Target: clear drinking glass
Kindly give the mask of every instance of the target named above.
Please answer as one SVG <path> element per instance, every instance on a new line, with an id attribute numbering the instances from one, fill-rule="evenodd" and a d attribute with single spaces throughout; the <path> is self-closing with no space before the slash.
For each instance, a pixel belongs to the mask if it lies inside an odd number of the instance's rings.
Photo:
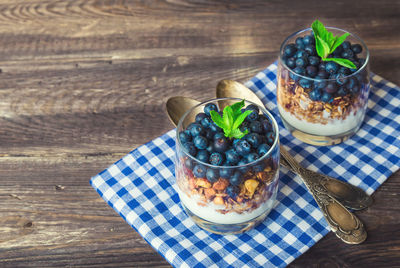
<path id="1" fill-rule="evenodd" d="M 181 203 L 187 214 L 197 225 L 208 231 L 219 234 L 228 234 L 241 233 L 254 227 L 263 221 L 275 204 L 278 186 L 280 152 L 279 147 L 279 135 L 278 126 L 272 115 L 263 107 L 258 106 L 261 114 L 271 122 L 271 129 L 268 135 L 272 145 L 266 154 L 252 162 L 237 166 L 216 166 L 201 161 L 189 154 L 180 138 L 179 133 L 185 130 L 188 125 L 193 122 L 196 115 L 203 110 L 204 106 L 209 103 L 214 103 L 221 109 L 228 103 L 236 102 L 242 100 L 233 98 L 223 98 L 203 102 L 185 113 L 177 125 L 175 172 Z M 220 174 L 229 174 L 227 180 L 221 177 L 216 181 L 212 182 L 204 176 L 196 177 L 193 171 L 197 167 Z M 240 181 L 236 193 L 229 192 L 228 187 L 232 185 L 232 180 Z M 254 103 L 245 100 L 246 106 Z"/>
<path id="2" fill-rule="evenodd" d="M 357 132 L 364 120 L 370 87 L 369 76 L 369 52 L 365 44 L 359 37 L 350 33 L 346 40 L 353 44 L 359 44 L 362 49 L 362 53 L 354 54 L 360 69 L 354 70 L 345 69 L 339 66 L 338 73 L 331 74 L 327 77 L 323 78 L 325 74 L 315 78 L 311 78 L 296 72 L 288 66 L 293 63 L 293 59 L 297 59 L 296 55 L 289 60 L 285 55 L 284 50 L 287 44 L 294 43 L 298 37 L 312 36 L 312 30 L 309 28 L 290 35 L 281 46 L 278 63 L 277 103 L 281 118 L 285 126 L 295 137 L 304 142 L 315 145 L 331 145 L 341 143 Z M 325 27 L 336 36 L 346 33 L 346 31 L 331 27 Z M 344 50 L 334 57 L 341 57 Z M 317 67 L 318 72 L 323 68 Z"/>

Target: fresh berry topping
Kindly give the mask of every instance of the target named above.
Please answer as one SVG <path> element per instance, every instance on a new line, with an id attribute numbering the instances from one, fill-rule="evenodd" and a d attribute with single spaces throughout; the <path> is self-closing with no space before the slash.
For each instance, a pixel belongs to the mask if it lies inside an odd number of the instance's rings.
<path id="1" fill-rule="evenodd" d="M 204 137 L 200 135 L 199 135 L 195 137 L 194 138 L 193 142 L 196 147 L 197 148 L 201 150 L 206 149 L 208 145 L 208 141 L 207 138 Z"/>
<path id="2" fill-rule="evenodd" d="M 267 133 L 266 134 L 266 140 L 269 145 L 272 145 L 275 139 L 275 135 L 272 131 Z"/>
<path id="3" fill-rule="evenodd" d="M 343 85 L 347 82 L 347 78 L 345 74 L 339 73 L 335 75 L 336 83 L 339 85 Z"/>
<path id="4" fill-rule="evenodd" d="M 229 179 L 233 173 L 233 169 L 231 168 L 221 168 L 220 170 L 220 174 L 219 174 L 221 178 Z"/>
<path id="5" fill-rule="evenodd" d="M 222 154 L 218 152 L 214 152 L 210 155 L 209 159 L 209 163 L 213 165 L 220 166 L 222 165 L 225 159 L 224 158 Z"/>
<path id="6" fill-rule="evenodd" d="M 257 151 L 257 153 L 261 156 L 265 155 L 270 149 L 271 147 L 267 144 L 260 144 L 262 145 L 258 146 Z"/>
<path id="7" fill-rule="evenodd" d="M 236 151 L 239 155 L 246 156 L 249 152 L 250 154 L 251 146 L 247 141 L 242 139 L 236 144 L 235 149 Z"/>
<path id="8" fill-rule="evenodd" d="M 190 131 L 192 136 L 195 137 L 204 133 L 205 133 L 204 127 L 201 125 L 197 123 L 193 123 L 192 125 L 191 123 Z"/>
<path id="9" fill-rule="evenodd" d="M 287 58 L 285 62 L 288 67 L 292 69 L 296 67 L 296 63 L 295 58 L 291 57 L 289 58 Z"/>
<path id="10" fill-rule="evenodd" d="M 362 46 L 359 44 L 355 44 L 351 45 L 351 50 L 356 54 L 358 54 L 362 52 Z"/>
<path id="11" fill-rule="evenodd" d="M 202 120 L 208 116 L 204 113 L 199 113 L 195 116 L 195 120 L 197 123 L 201 123 Z"/>
<path id="12" fill-rule="evenodd" d="M 299 83 L 301 87 L 306 88 L 307 88 L 307 89 L 312 87 L 312 81 L 309 79 L 305 79 L 303 78 L 299 80 Z"/>
<path id="13" fill-rule="evenodd" d="M 247 135 L 246 134 L 245 138 L 248 142 L 253 148 L 257 148 L 261 142 L 261 138 L 259 134 L 255 133 L 251 133 Z M 259 121 L 254 121 L 257 122 Z"/>
<path id="14" fill-rule="evenodd" d="M 179 138 L 182 144 L 183 143 L 190 142 L 192 139 L 191 135 L 183 131 L 182 130 L 179 134 Z"/>
<path id="15" fill-rule="evenodd" d="M 321 98 L 322 101 L 325 102 L 329 102 L 332 98 L 331 94 L 330 94 L 326 92 L 324 92 Z"/>
<path id="16" fill-rule="evenodd" d="M 194 176 L 196 176 L 198 178 L 204 178 L 206 175 L 206 168 L 202 165 L 198 164 L 194 166 L 193 171 Z"/>
<path id="17" fill-rule="evenodd" d="M 284 56 L 289 57 L 295 56 L 293 55 L 295 54 L 297 50 L 295 45 L 293 44 L 289 44 L 285 46 L 283 52 L 284 52 Z"/>
<path id="18" fill-rule="evenodd" d="M 209 103 L 205 105 L 204 109 L 204 113 L 209 116 L 210 116 L 210 112 L 213 110 L 218 112 L 218 110 L 217 106 L 213 103 Z"/>
<path id="19" fill-rule="evenodd" d="M 337 83 L 331 82 L 324 88 L 324 91 L 331 94 L 335 93 L 338 89 L 337 85 L 335 84 Z"/>
<path id="20" fill-rule="evenodd" d="M 183 146 L 187 151 L 190 155 L 195 156 L 197 154 L 197 150 L 193 143 L 194 142 L 185 142 L 187 143 L 183 143 Z"/>
<path id="21" fill-rule="evenodd" d="M 319 101 L 321 98 L 321 93 L 320 89 L 316 88 L 310 92 L 309 95 L 310 99 L 314 101 Z"/>
<path id="22" fill-rule="evenodd" d="M 305 68 L 306 67 L 308 63 L 308 59 L 307 56 L 302 57 L 298 58 L 297 58 L 295 62 L 297 67 L 301 67 Z"/>
<path id="23" fill-rule="evenodd" d="M 263 129 L 262 131 L 262 125 L 260 121 L 252 121 L 250 125 L 250 128 L 251 132 L 260 133 L 262 133 Z"/>
<path id="24" fill-rule="evenodd" d="M 318 66 L 320 63 L 320 59 L 316 56 L 310 56 L 309 58 L 308 56 L 308 61 L 310 65 L 314 66 Z"/>
<path id="25" fill-rule="evenodd" d="M 304 45 L 311 45 L 315 44 L 315 38 L 313 34 L 309 35 L 303 37 L 303 41 Z"/>
<path id="26" fill-rule="evenodd" d="M 206 150 L 200 150 L 197 152 L 196 159 L 197 159 L 202 162 L 208 163 L 209 159 L 209 152 Z"/>
<path id="27" fill-rule="evenodd" d="M 260 156 L 256 153 L 249 153 L 246 157 L 248 163 L 256 161 L 259 157 Z"/>
<path id="28" fill-rule="evenodd" d="M 316 75 L 317 77 L 318 71 L 318 69 L 314 66 L 313 66 L 310 65 L 306 67 L 306 73 L 309 77 L 314 78 Z"/>
<path id="29" fill-rule="evenodd" d="M 303 39 L 302 37 L 298 37 L 297 39 L 296 37 L 295 43 L 297 48 L 300 49 L 304 49 L 304 44 Z"/>
<path id="30" fill-rule="evenodd" d="M 216 135 L 213 136 L 214 141 L 216 139 L 222 138 L 225 138 L 224 134 L 222 132 L 218 132 L 214 134 Z"/>
<path id="31" fill-rule="evenodd" d="M 211 119 L 211 118 L 206 116 L 206 117 L 201 120 L 201 125 L 205 128 L 209 128 L 211 123 L 213 123 Z"/>
<path id="32" fill-rule="evenodd" d="M 316 46 L 310 45 L 306 45 L 304 49 L 310 56 L 314 56 L 318 54 L 317 53 L 315 47 Z"/>
<path id="33" fill-rule="evenodd" d="M 219 176 L 219 172 L 218 169 L 210 168 L 208 168 L 206 172 L 206 178 L 212 183 L 216 182 L 217 181 L 218 181 L 220 174 Z"/>
<path id="34" fill-rule="evenodd" d="M 218 152 L 224 152 L 228 149 L 229 145 L 229 144 L 226 138 L 224 137 L 216 139 L 215 138 L 213 145 L 215 151 Z"/>
<path id="35" fill-rule="evenodd" d="M 226 160 L 232 164 L 236 164 L 240 161 L 240 157 L 238 153 L 232 148 L 230 149 L 225 152 Z"/>
<path id="36" fill-rule="evenodd" d="M 336 62 L 330 61 L 326 63 L 326 67 L 325 69 L 328 73 L 333 74 L 337 73 L 337 72 L 339 68 L 339 66 Z"/>
<path id="37" fill-rule="evenodd" d="M 230 178 L 230 182 L 233 186 L 237 186 L 241 184 L 242 180 L 242 173 L 238 171 L 236 171 Z"/>

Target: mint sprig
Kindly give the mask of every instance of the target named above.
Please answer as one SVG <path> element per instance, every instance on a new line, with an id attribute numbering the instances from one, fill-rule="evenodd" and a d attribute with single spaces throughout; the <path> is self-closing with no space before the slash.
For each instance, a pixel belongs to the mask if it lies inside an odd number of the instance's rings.
<path id="1" fill-rule="evenodd" d="M 233 104 L 224 108 L 222 118 L 219 113 L 215 111 L 210 111 L 211 118 L 215 123 L 218 126 L 223 129 L 225 136 L 229 138 L 235 138 L 240 139 L 245 136 L 249 132 L 246 129 L 243 133 L 240 129 L 241 124 L 245 119 L 252 111 L 248 110 L 243 112 L 243 114 L 241 110 L 244 106 L 244 100 Z"/>
<path id="2" fill-rule="evenodd" d="M 337 47 L 343 43 L 349 34 L 350 33 L 345 33 L 341 36 L 333 36 L 333 34 L 327 30 L 323 24 L 319 20 L 315 20 L 312 24 L 311 28 L 312 28 L 314 34 L 316 47 L 316 51 L 323 61 L 333 61 L 342 66 L 353 69 L 357 68 L 355 64 L 348 59 L 338 58 L 328 58 L 329 55 L 334 52 Z"/>

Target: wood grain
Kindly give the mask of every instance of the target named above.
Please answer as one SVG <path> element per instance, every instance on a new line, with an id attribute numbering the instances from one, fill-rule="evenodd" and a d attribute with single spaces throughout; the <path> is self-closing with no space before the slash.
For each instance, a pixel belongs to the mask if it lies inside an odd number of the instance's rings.
<path id="1" fill-rule="evenodd" d="M 287 35 L 308 26 L 317 17 L 327 25 L 343 28 L 356 33 L 367 43 L 371 53 L 371 70 L 400 85 L 400 33 L 400 5 L 398 1 L 233 1 L 177 1 L 69 0 L 65 1 L 35 0 L 0 0 L 0 263 L 0 267 L 52 267 L 56 266 L 141 267 L 149 266 L 170 267 L 168 263 L 157 253 L 102 200 L 89 184 L 89 179 L 133 149 L 172 128 L 164 111 L 164 103 L 170 96 L 181 95 L 192 96 L 201 100 L 213 97 L 216 83 L 223 78 L 245 81 L 276 60 L 280 44 Z M 331 233 L 290 265 L 294 267 L 394 267 L 400 263 L 400 208 L 400 173 L 396 172 L 374 195 L 375 203 L 371 208 L 357 213 L 366 224 L 369 236 L 366 242 L 358 246 L 344 245 Z"/>

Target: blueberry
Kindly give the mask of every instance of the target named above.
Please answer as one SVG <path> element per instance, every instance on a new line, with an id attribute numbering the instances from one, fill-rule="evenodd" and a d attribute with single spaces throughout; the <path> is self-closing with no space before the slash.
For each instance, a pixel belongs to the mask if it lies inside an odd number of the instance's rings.
<path id="1" fill-rule="evenodd" d="M 248 141 L 248 142 L 253 148 L 257 148 L 259 145 L 261 141 L 261 138 L 259 134 L 255 133 L 251 133 L 245 136 L 246 141 Z M 257 122 L 259 121 L 254 121 Z"/>
<path id="2" fill-rule="evenodd" d="M 306 74 L 305 73 L 305 69 L 302 67 L 297 67 L 292 70 L 297 74 L 302 75 Z"/>
<path id="3" fill-rule="evenodd" d="M 251 104 L 249 105 L 244 109 L 247 110 L 252 110 L 256 112 L 258 114 L 259 113 L 259 109 L 258 106 L 254 105 L 255 104 Z"/>
<path id="4" fill-rule="evenodd" d="M 240 155 L 244 156 L 250 153 L 251 147 L 251 146 L 246 140 L 242 139 L 236 144 L 235 148 L 236 152 Z"/>
<path id="5" fill-rule="evenodd" d="M 238 153 L 232 148 L 230 149 L 225 152 L 226 160 L 231 163 L 235 165 L 236 164 L 240 161 L 240 157 Z"/>
<path id="6" fill-rule="evenodd" d="M 359 44 L 353 44 L 355 45 L 351 45 L 351 50 L 356 54 L 358 54 L 362 52 L 362 46 Z"/>
<path id="7" fill-rule="evenodd" d="M 251 130 L 250 129 L 250 125 L 246 125 L 242 124 L 239 129 L 243 132 L 247 132 L 245 131 L 250 132 Z M 249 119 L 248 119 L 249 121 L 251 120 Z M 246 121 L 245 121 L 246 123 L 248 122 Z"/>
<path id="8" fill-rule="evenodd" d="M 275 139 L 275 135 L 274 132 L 270 131 L 271 132 L 266 133 L 266 142 L 270 145 L 272 145 Z"/>
<path id="9" fill-rule="evenodd" d="M 246 157 L 247 162 L 250 163 L 256 161 L 259 157 L 260 156 L 256 153 L 249 153 Z"/>
<path id="10" fill-rule="evenodd" d="M 333 53 L 335 55 L 341 55 L 341 54 L 343 51 L 343 47 L 342 46 L 338 46 Z"/>
<path id="11" fill-rule="evenodd" d="M 308 58 L 305 56 L 303 57 L 297 58 L 295 62 L 297 67 L 301 67 L 305 68 L 307 66 L 308 62 Z"/>
<path id="12" fill-rule="evenodd" d="M 349 68 L 342 66 L 341 66 L 338 71 L 339 74 L 349 75 L 351 72 Z"/>
<path id="13" fill-rule="evenodd" d="M 309 56 L 308 59 L 309 64 L 313 66 L 318 66 L 320 64 L 320 60 L 319 57 L 315 56 Z"/>
<path id="14" fill-rule="evenodd" d="M 354 87 L 350 89 L 350 92 L 354 95 L 355 95 L 360 91 L 360 87 L 357 83 L 357 85 L 353 86 Z"/>
<path id="15" fill-rule="evenodd" d="M 198 113 L 195 118 L 195 120 L 197 123 L 201 123 L 202 120 L 208 116 L 204 113 Z"/>
<path id="16" fill-rule="evenodd" d="M 339 68 L 339 66 L 336 62 L 330 61 L 326 63 L 326 69 L 325 69 L 328 73 L 333 74 L 337 73 L 337 72 Z"/>
<path id="17" fill-rule="evenodd" d="M 307 89 L 312 87 L 312 81 L 309 79 L 305 79 L 303 78 L 299 80 L 299 83 L 301 87 L 306 88 L 307 88 Z"/>
<path id="18" fill-rule="evenodd" d="M 194 136 L 193 142 L 196 147 L 197 148 L 201 150 L 203 150 L 207 148 L 208 144 L 208 139 L 203 136 L 199 135 L 195 137 Z"/>
<path id="19" fill-rule="evenodd" d="M 238 168 L 239 171 L 245 173 L 249 170 L 249 167 L 247 166 L 243 166 L 246 165 L 248 163 L 246 158 L 244 156 L 244 158 L 240 160 L 237 164 L 238 166 L 242 166 Z"/>
<path id="20" fill-rule="evenodd" d="M 182 130 L 179 134 L 179 138 L 182 144 L 183 143 L 190 142 L 192 139 L 191 135 L 183 131 Z"/>
<path id="21" fill-rule="evenodd" d="M 262 119 L 264 120 L 260 120 L 262 126 L 263 132 L 267 133 L 268 131 L 272 130 L 272 126 L 271 122 L 267 119 Z"/>
<path id="22" fill-rule="evenodd" d="M 352 50 L 351 49 L 347 49 L 345 50 L 341 53 L 341 57 L 346 59 L 350 59 L 353 58 L 354 54 Z"/>
<path id="23" fill-rule="evenodd" d="M 326 87 L 324 89 L 325 92 L 331 94 L 335 93 L 338 89 L 337 84 L 333 82 L 329 82 L 331 83 L 328 83 Z"/>
<path id="24" fill-rule="evenodd" d="M 239 171 L 235 171 L 231 177 L 230 176 L 230 181 L 231 185 L 236 186 L 240 185 L 242 181 L 242 173 Z"/>
<path id="25" fill-rule="evenodd" d="M 347 82 L 345 86 L 346 88 L 346 89 L 350 90 L 357 86 L 358 86 L 359 82 L 358 82 L 357 78 L 353 77 L 350 77 Z"/>
<path id="26" fill-rule="evenodd" d="M 324 92 L 321 98 L 322 101 L 325 102 L 329 102 L 332 98 L 331 94 L 330 94 L 326 92 Z"/>
<path id="27" fill-rule="evenodd" d="M 303 39 L 302 37 L 297 37 L 299 38 L 296 38 L 295 42 L 296 46 L 298 49 L 302 49 L 304 48 L 304 44 Z"/>
<path id="28" fill-rule="evenodd" d="M 213 140 L 215 133 L 213 131 L 209 130 L 207 130 L 206 133 L 205 137 L 209 140 Z"/>
<path id="29" fill-rule="evenodd" d="M 252 168 L 254 172 L 261 172 L 265 169 L 266 165 L 265 161 L 260 161 L 260 162 L 253 166 Z"/>
<path id="30" fill-rule="evenodd" d="M 215 122 L 211 122 L 209 126 L 209 129 L 214 132 L 222 131 L 221 130 L 221 128 L 216 125 Z"/>
<path id="31" fill-rule="evenodd" d="M 214 152 L 213 144 L 211 143 L 209 143 L 208 147 L 205 149 L 210 153 Z"/>
<path id="32" fill-rule="evenodd" d="M 220 166 L 222 165 L 225 159 L 224 158 L 222 154 L 218 152 L 214 152 L 210 155 L 209 159 L 209 163 L 213 165 Z"/>
<path id="33" fill-rule="evenodd" d="M 309 95 L 310 99 L 314 101 L 319 101 L 321 98 L 321 93 L 320 89 L 316 88 L 310 92 Z"/>
<path id="34" fill-rule="evenodd" d="M 213 145 L 215 151 L 218 152 L 224 152 L 228 149 L 229 145 L 229 143 L 225 137 L 220 138 L 216 139 L 215 138 Z"/>
<path id="35" fill-rule="evenodd" d="M 347 82 L 347 78 L 345 74 L 339 73 L 335 75 L 336 83 L 339 85 L 343 85 Z"/>
<path id="36" fill-rule="evenodd" d="M 306 51 L 304 50 L 298 50 L 295 55 L 296 60 L 298 58 L 308 57 L 308 55 Z"/>
<path id="37" fill-rule="evenodd" d="M 204 133 L 205 133 L 204 127 L 201 125 L 197 123 L 193 123 L 195 124 L 192 124 L 190 129 L 191 133 L 192 136 L 195 137 Z"/>
<path id="38" fill-rule="evenodd" d="M 206 150 L 200 150 L 197 152 L 196 159 L 197 159 L 202 162 L 208 163 L 209 159 L 209 152 Z"/>
<path id="39" fill-rule="evenodd" d="M 191 170 L 192 170 L 194 165 L 193 161 L 189 158 L 187 158 L 184 163 L 185 163 L 186 168 L 190 169 Z"/>
<path id="40" fill-rule="evenodd" d="M 345 87 L 341 86 L 337 92 L 338 97 L 339 96 L 343 96 L 347 95 L 347 89 L 346 91 Z"/>
<path id="41" fill-rule="evenodd" d="M 303 41 L 304 45 L 311 45 L 315 43 L 315 39 L 313 35 L 308 35 L 303 37 Z"/>
<path id="42" fill-rule="evenodd" d="M 344 41 L 341 45 L 341 46 L 343 49 L 344 50 L 352 48 L 351 47 L 351 45 L 349 41 Z"/>
<path id="43" fill-rule="evenodd" d="M 312 78 L 316 77 L 318 73 L 318 71 L 317 67 L 310 65 L 306 67 L 306 75 Z"/>
<path id="44" fill-rule="evenodd" d="M 198 164 L 194 166 L 193 171 L 194 176 L 198 178 L 204 178 L 206 175 L 206 169 L 203 165 L 199 164 Z"/>
<path id="45" fill-rule="evenodd" d="M 320 62 L 319 66 L 318 67 L 319 70 L 326 70 L 326 62 Z"/>
<path id="46" fill-rule="evenodd" d="M 241 139 L 237 139 L 235 138 L 232 143 L 232 144 L 234 148 Z"/>
<path id="47" fill-rule="evenodd" d="M 206 178 L 212 183 L 216 182 L 217 181 L 218 181 L 220 174 L 219 175 L 219 170 L 217 169 L 212 168 L 208 168 L 206 172 Z"/>
<path id="48" fill-rule="evenodd" d="M 296 67 L 295 58 L 291 57 L 289 59 L 288 57 L 285 61 L 286 65 L 291 69 L 295 68 Z"/>
<path id="49" fill-rule="evenodd" d="M 206 116 L 206 117 L 202 119 L 200 123 L 201 123 L 201 125 L 205 128 L 209 128 L 212 122 L 213 122 L 211 118 Z"/>
<path id="50" fill-rule="evenodd" d="M 284 56 L 288 57 L 292 57 L 296 53 L 297 49 L 295 45 L 293 44 L 289 44 L 284 47 L 283 52 Z"/>
<path id="51" fill-rule="evenodd" d="M 316 80 L 314 83 L 314 88 L 317 89 L 324 89 L 326 87 L 327 83 L 326 81 L 322 80 Z"/>
<path id="52" fill-rule="evenodd" d="M 260 133 L 262 133 L 263 129 L 262 130 L 262 125 L 260 121 L 252 121 L 250 125 L 250 128 L 251 132 Z"/>
<path id="53" fill-rule="evenodd" d="M 218 112 L 218 110 L 217 106 L 213 103 L 209 103 L 205 105 L 204 109 L 204 113 L 209 116 L 210 116 L 210 112 L 213 110 L 217 112 Z"/>
<path id="54" fill-rule="evenodd" d="M 222 168 L 219 173 L 220 177 L 224 178 L 225 179 L 229 179 L 233 173 L 233 169 L 231 168 Z"/>
<path id="55" fill-rule="evenodd" d="M 187 143 L 183 143 L 183 146 L 190 155 L 195 156 L 197 154 L 197 150 L 193 143 L 194 142 L 185 142 Z"/>
<path id="56" fill-rule="evenodd" d="M 267 144 L 262 144 L 257 148 L 257 152 L 260 156 L 261 157 L 267 153 L 270 149 L 271 147 Z"/>
<path id="57" fill-rule="evenodd" d="M 235 187 L 231 185 L 227 187 L 226 190 L 226 194 L 232 198 L 235 198 L 237 196 L 237 192 L 236 187 Z"/>
<path id="58" fill-rule="evenodd" d="M 314 56 L 317 55 L 315 47 L 311 45 L 306 45 L 304 49 L 310 56 Z"/>
<path id="59" fill-rule="evenodd" d="M 324 70 L 319 70 L 319 71 L 316 77 L 320 79 L 327 79 L 329 77 L 329 73 Z"/>
<path id="60" fill-rule="evenodd" d="M 226 138 L 225 137 L 224 133 L 220 132 L 219 132 L 215 133 L 215 135 L 213 137 L 214 141 L 216 139 L 222 138 Z"/>

